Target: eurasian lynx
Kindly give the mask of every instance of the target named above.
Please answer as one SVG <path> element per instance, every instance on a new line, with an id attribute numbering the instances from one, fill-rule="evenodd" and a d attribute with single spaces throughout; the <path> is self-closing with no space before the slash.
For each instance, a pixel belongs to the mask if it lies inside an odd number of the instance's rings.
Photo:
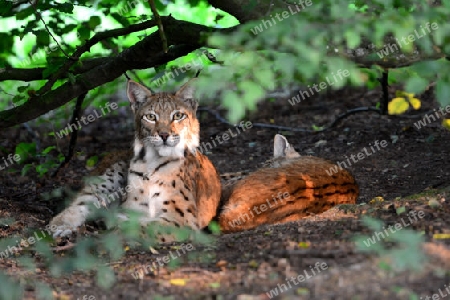
<path id="1" fill-rule="evenodd" d="M 274 141 L 274 158 L 266 163 L 266 167 L 252 173 L 228 189 L 224 189 L 223 198 L 224 207 L 219 217 L 220 228 L 224 232 L 233 232 L 251 229 L 263 224 L 273 224 L 299 220 L 307 215 L 321 213 L 338 204 L 349 203 L 355 203 L 358 196 L 358 188 L 353 177 L 348 171 L 341 169 L 334 175 L 329 176 L 326 171 L 337 167 L 333 163 L 317 157 L 307 156 L 300 156 L 282 135 L 276 135 Z"/>
<path id="2" fill-rule="evenodd" d="M 55 237 L 70 234 L 86 221 L 91 203 L 98 207 L 107 206 L 114 200 L 125 200 L 123 207 L 143 212 L 144 216 L 139 220 L 143 226 L 151 226 L 152 222 L 179 227 L 186 226 L 196 229 L 203 229 L 218 213 L 220 200 L 221 212 L 218 217 L 222 232 L 232 232 L 254 228 L 260 225 L 294 221 L 310 214 L 317 214 L 341 203 L 355 203 L 358 195 L 358 188 L 350 173 L 342 169 L 332 176 L 328 176 L 326 170 L 337 167 L 332 163 L 317 157 L 301 157 L 289 144 L 283 136 L 276 134 L 274 144 L 274 158 L 268 162 L 268 166 L 255 172 L 233 185 L 224 185 L 222 196 L 219 176 L 209 159 L 198 151 L 199 141 L 199 123 L 196 117 L 197 102 L 193 98 L 194 91 L 190 83 L 186 84 L 175 94 L 161 93 L 153 94 L 145 87 L 133 81 L 129 81 L 127 92 L 135 118 L 136 131 L 133 149 L 133 153 L 123 152 L 107 158 L 100 164 L 96 174 L 104 182 L 87 184 L 71 205 L 52 220 L 50 225 Z"/>
<path id="3" fill-rule="evenodd" d="M 70 234 L 79 226 L 84 223 L 89 212 L 89 203 L 108 205 L 114 197 L 127 197 L 122 207 L 146 212 L 140 221 L 145 227 L 150 221 L 178 227 L 185 226 L 197 229 L 205 228 L 216 214 L 220 199 L 221 189 L 219 175 L 209 159 L 198 151 L 199 141 L 199 123 L 196 117 L 197 102 L 193 99 L 193 89 L 190 83 L 185 84 L 176 94 L 163 93 L 153 94 L 145 87 L 133 81 L 129 81 L 127 92 L 135 117 L 136 133 L 133 148 L 133 156 L 129 162 L 118 161 L 100 177 L 105 183 L 87 185 L 68 208 L 55 217 L 49 225 L 55 229 L 54 236 L 62 236 Z"/>

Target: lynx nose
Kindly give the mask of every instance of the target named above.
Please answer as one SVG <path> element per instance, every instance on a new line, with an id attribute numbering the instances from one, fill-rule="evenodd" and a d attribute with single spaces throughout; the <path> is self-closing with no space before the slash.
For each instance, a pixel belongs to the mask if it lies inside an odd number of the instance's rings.
<path id="1" fill-rule="evenodd" d="M 164 142 L 166 142 L 169 136 L 169 134 L 165 132 L 160 132 L 159 135 L 161 137 Z"/>

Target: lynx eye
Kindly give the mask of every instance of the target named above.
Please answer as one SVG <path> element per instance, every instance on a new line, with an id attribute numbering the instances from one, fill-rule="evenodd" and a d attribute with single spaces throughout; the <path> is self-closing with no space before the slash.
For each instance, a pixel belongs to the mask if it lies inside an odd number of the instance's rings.
<path id="1" fill-rule="evenodd" d="M 143 116 L 143 119 L 150 122 L 155 122 L 156 120 L 157 119 L 155 114 L 147 114 Z"/>
<path id="2" fill-rule="evenodd" d="M 184 118 L 185 116 L 186 115 L 180 112 L 176 112 L 173 116 L 173 120 L 180 120 Z"/>

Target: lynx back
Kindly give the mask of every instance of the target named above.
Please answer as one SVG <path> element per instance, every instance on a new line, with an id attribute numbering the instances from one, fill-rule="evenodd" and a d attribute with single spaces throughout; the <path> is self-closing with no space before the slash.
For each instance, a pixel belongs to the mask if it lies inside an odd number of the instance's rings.
<path id="1" fill-rule="evenodd" d="M 358 188 L 353 177 L 348 171 L 341 169 L 330 177 L 326 171 L 337 166 L 333 163 L 317 157 L 301 156 L 291 147 L 284 136 L 276 135 L 274 142 L 274 158 L 268 162 L 266 167 L 252 173 L 232 187 L 229 192 L 230 196 L 226 202 L 219 217 L 219 223 L 223 232 L 233 232 L 251 229 L 263 224 L 273 224 L 298 220 L 308 215 L 321 213 L 338 204 L 347 203 L 355 203 L 358 195 Z"/>

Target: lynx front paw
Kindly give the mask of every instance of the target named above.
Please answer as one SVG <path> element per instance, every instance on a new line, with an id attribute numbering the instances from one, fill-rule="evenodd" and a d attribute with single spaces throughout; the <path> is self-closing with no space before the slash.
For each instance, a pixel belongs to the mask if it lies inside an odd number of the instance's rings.
<path id="1" fill-rule="evenodd" d="M 70 207 L 65 210 L 53 218 L 48 226 L 52 232 L 53 238 L 68 236 L 76 232 L 77 228 L 82 225 L 85 221 L 85 213 L 81 211 L 79 207 L 75 208 L 76 207 Z"/>

